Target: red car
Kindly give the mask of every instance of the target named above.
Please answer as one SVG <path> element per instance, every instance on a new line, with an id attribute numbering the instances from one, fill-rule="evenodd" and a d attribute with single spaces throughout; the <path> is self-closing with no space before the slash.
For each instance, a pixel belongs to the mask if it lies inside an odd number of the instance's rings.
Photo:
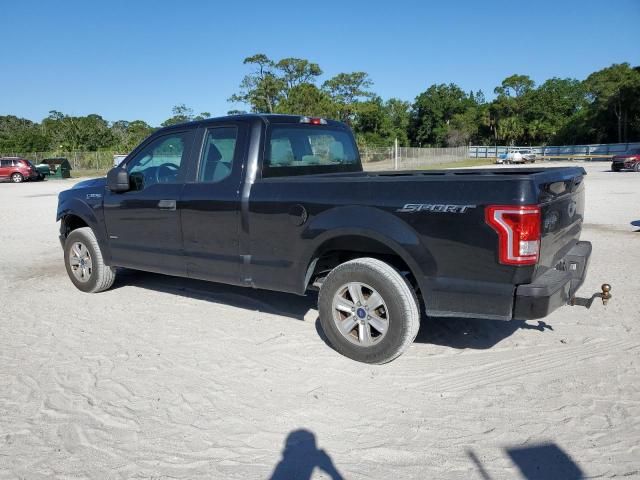
<path id="1" fill-rule="evenodd" d="M 36 180 L 41 178 L 41 177 L 35 166 L 28 160 L 18 157 L 4 157 L 0 159 L 0 180 L 4 180 L 8 179 L 15 183 L 19 183 L 25 180 Z"/>
<path id="2" fill-rule="evenodd" d="M 640 149 L 633 149 L 621 155 L 617 155 L 613 157 L 611 167 L 612 171 L 616 172 L 620 171 L 624 169 L 629 170 L 633 170 L 640 173 Z"/>

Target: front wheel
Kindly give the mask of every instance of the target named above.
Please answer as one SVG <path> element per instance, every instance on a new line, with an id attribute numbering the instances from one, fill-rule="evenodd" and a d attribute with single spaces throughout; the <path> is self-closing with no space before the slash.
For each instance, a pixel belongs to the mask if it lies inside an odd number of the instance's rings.
<path id="1" fill-rule="evenodd" d="M 634 171 L 636 172 L 640 172 L 640 162 L 637 162 L 634 166 Z"/>
<path id="2" fill-rule="evenodd" d="M 341 354 L 357 361 L 374 364 L 387 363 L 402 354 L 414 340 L 419 330 L 420 310 L 415 291 L 405 278 L 394 268 L 388 264 L 373 258 L 360 258 L 342 264 L 333 269 L 322 284 L 318 300 L 321 326 L 332 347 Z"/>
<path id="3" fill-rule="evenodd" d="M 109 289 L 115 281 L 115 269 L 104 264 L 101 251 L 94 233 L 88 226 L 71 231 L 65 242 L 64 253 L 65 266 L 69 277 L 72 282 L 79 290 L 89 293 L 96 293 Z"/>

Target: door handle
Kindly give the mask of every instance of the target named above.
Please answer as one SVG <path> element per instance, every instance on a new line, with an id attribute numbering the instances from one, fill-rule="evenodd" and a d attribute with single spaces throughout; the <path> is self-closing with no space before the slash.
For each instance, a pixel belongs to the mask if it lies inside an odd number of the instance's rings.
<path id="1" fill-rule="evenodd" d="M 158 207 L 159 209 L 168 210 L 176 210 L 176 200 L 160 200 L 158 203 Z"/>

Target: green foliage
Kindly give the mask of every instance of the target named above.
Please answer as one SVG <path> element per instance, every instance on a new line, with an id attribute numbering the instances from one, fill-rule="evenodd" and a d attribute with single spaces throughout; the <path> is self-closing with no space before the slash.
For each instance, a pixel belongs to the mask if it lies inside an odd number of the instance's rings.
<path id="1" fill-rule="evenodd" d="M 315 77 L 321 76 L 322 72 L 318 64 L 309 62 L 307 60 L 289 57 L 281 60 L 275 64 L 275 68 L 281 72 L 281 79 L 285 85 L 285 97 L 294 88 L 301 85 L 311 83 Z"/>
<path id="2" fill-rule="evenodd" d="M 621 64 L 614 64 L 590 75 L 584 83 L 588 96 L 592 133 L 597 138 L 616 138 L 618 142 L 629 141 L 630 135 L 636 139 L 640 131 L 640 67 L 631 68 L 627 62 Z"/>
<path id="3" fill-rule="evenodd" d="M 143 140 L 152 133 L 154 129 L 145 122 L 141 120 L 137 120 L 130 122 L 122 120 L 113 123 L 111 129 L 116 141 L 114 145 L 117 151 L 122 152 L 129 152 Z"/>
<path id="4" fill-rule="evenodd" d="M 467 94 L 455 84 L 433 85 L 417 97 L 413 105 L 413 112 L 410 131 L 412 143 L 422 146 L 446 146 L 449 130 L 453 127 L 451 123 L 454 118 L 458 117 L 458 127 L 463 122 L 459 116 L 465 114 L 468 110 L 476 108 L 477 105 L 474 98 Z"/>
<path id="5" fill-rule="evenodd" d="M 212 115 L 208 112 L 203 112 L 196 116 L 195 116 L 192 108 L 188 107 L 184 104 L 179 104 L 172 107 L 172 112 L 173 116 L 161 123 L 161 126 L 165 127 L 181 123 L 208 118 Z"/>
<path id="6" fill-rule="evenodd" d="M 336 106 L 328 94 L 313 84 L 307 83 L 301 83 L 292 87 L 288 92 L 287 96 L 282 99 L 275 107 L 275 113 L 280 113 L 285 114 L 294 112 L 299 115 L 315 116 L 333 118 L 337 117 L 337 111 Z"/>
<path id="7" fill-rule="evenodd" d="M 103 119 L 100 115 L 92 114 L 82 117 L 69 116 L 57 111 L 51 111 L 49 117 L 43 120 L 42 127 L 44 133 L 50 140 L 50 144 L 55 148 L 67 150 L 79 150 L 94 151 L 111 146 L 114 142 L 114 138 L 107 121 Z"/>
<path id="8" fill-rule="evenodd" d="M 45 149 L 48 145 L 48 141 L 40 126 L 29 120 L 10 115 L 8 116 L 0 116 L 0 152 L 33 151 L 39 149 Z"/>
<path id="9" fill-rule="evenodd" d="M 401 146 L 409 146 L 407 133 L 410 119 L 410 103 L 396 99 L 391 99 L 385 102 L 377 95 L 369 100 L 358 103 L 356 120 L 353 126 L 359 144 L 374 146 L 387 146 L 393 144 L 396 138 Z"/>
<path id="10" fill-rule="evenodd" d="M 274 61 L 262 53 L 243 59 L 250 70 L 241 81 L 238 92 L 228 100 L 246 105 L 250 111 L 317 116 L 344 121 L 351 125 L 360 145 L 389 146 L 397 139 L 402 146 L 453 146 L 474 144 L 559 144 L 629 142 L 640 140 L 640 67 L 631 67 L 628 63 L 616 64 L 593 73 L 584 81 L 568 78 L 551 78 L 537 86 L 529 76 L 518 74 L 508 76 L 494 90 L 495 98 L 488 103 L 482 91 L 466 92 L 453 83 L 432 85 L 416 97 L 413 103 L 394 98 L 385 101 L 372 91 L 373 82 L 366 72 L 339 73 L 321 82 L 322 70 L 319 65 L 304 59 L 289 57 Z M 40 151 L 115 151 L 127 153 L 155 129 L 141 120 L 108 122 L 99 115 L 73 116 L 53 110 L 39 123 L 11 115 L 0 116 L 0 153 L 24 153 Z M 160 125 L 165 126 L 211 117 L 209 111 L 198 114 L 184 103 L 172 107 L 172 115 Z M 229 114 L 246 113 L 242 110 L 231 110 Z"/>
<path id="11" fill-rule="evenodd" d="M 373 95 L 369 90 L 372 84 L 366 72 L 341 73 L 323 83 L 321 88 L 316 87 L 316 80 L 322 73 L 320 66 L 307 60 L 290 57 L 275 62 L 264 54 L 256 54 L 245 59 L 243 64 L 252 66 L 253 70 L 242 79 L 238 92 L 229 98 L 230 102 L 248 104 L 252 112 L 283 113 L 330 116 L 350 123 L 354 120 L 358 104 L 361 100 L 369 98 Z"/>
<path id="12" fill-rule="evenodd" d="M 258 54 L 245 58 L 243 63 L 246 65 L 252 65 L 254 70 L 243 78 L 240 85 L 240 92 L 231 96 L 228 101 L 242 103 L 250 105 L 253 112 L 262 112 L 273 113 L 284 92 L 287 87 L 287 83 L 284 79 L 279 77 L 276 72 L 276 64 L 264 54 Z"/>
<path id="13" fill-rule="evenodd" d="M 398 139 L 400 146 L 409 146 L 408 132 L 409 132 L 411 104 L 408 102 L 395 98 L 390 98 L 385 104 L 385 114 L 390 118 L 391 130 L 388 139 L 391 140 Z"/>
<path id="14" fill-rule="evenodd" d="M 512 98 L 520 98 L 532 90 L 535 86 L 535 82 L 529 77 L 525 75 L 514 74 L 504 79 L 499 87 L 496 87 L 494 91 L 497 95 Z"/>
<path id="15" fill-rule="evenodd" d="M 335 104 L 338 113 L 337 118 L 342 121 L 349 123 L 353 121 L 359 107 L 359 103 L 364 99 L 373 97 L 373 94 L 369 90 L 373 83 L 365 72 L 355 72 L 351 73 L 341 73 L 324 82 L 321 88 L 329 94 Z"/>

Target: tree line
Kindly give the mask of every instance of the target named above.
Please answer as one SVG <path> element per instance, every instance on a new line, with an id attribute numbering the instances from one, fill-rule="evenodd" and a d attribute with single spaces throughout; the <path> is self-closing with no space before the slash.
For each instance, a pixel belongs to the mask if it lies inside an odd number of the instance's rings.
<path id="1" fill-rule="evenodd" d="M 614 64 L 593 73 L 583 80 L 553 77 L 538 85 L 527 75 L 515 74 L 506 78 L 494 90 L 494 98 L 489 101 L 481 90 L 466 92 L 454 83 L 431 85 L 411 102 L 396 98 L 384 100 L 373 91 L 373 81 L 365 71 L 341 73 L 321 81 L 323 72 L 319 65 L 306 59 L 286 58 L 277 61 L 258 53 L 243 60 L 249 71 L 241 81 L 237 92 L 228 99 L 231 103 L 244 105 L 249 112 L 287 113 L 330 118 L 344 121 L 352 127 L 360 144 L 370 146 L 388 146 L 397 139 L 402 146 L 456 146 L 469 144 L 490 145 L 498 144 L 533 145 L 601 143 L 640 141 L 640 67 L 632 67 L 628 63 Z M 55 110 L 39 123 L 11 115 L 0 116 L 0 152 L 70 151 L 75 150 L 95 151 L 102 150 L 128 152 L 156 128 L 141 120 L 109 122 L 97 114 L 74 117 Z M 210 117 L 209 112 L 196 113 L 183 103 L 173 107 L 171 116 L 162 122 L 162 126 Z M 246 110 L 231 110 L 228 114 L 241 113 Z"/>

